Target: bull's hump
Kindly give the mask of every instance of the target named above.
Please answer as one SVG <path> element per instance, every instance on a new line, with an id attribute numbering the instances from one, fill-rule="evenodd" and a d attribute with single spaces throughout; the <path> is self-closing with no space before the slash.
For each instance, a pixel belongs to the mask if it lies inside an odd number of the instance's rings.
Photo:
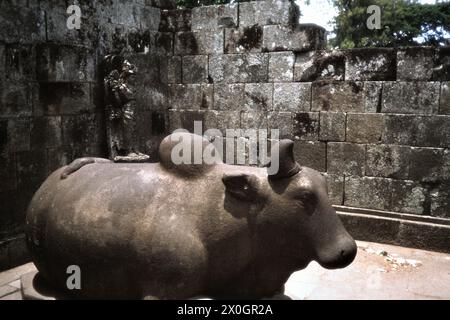
<path id="1" fill-rule="evenodd" d="M 175 133 L 168 136 L 161 142 L 159 149 L 159 154 L 161 166 L 170 172 L 182 177 L 188 177 L 193 178 L 203 176 L 214 168 L 217 164 L 206 164 L 203 160 L 203 153 L 219 155 L 218 151 L 211 142 L 201 136 L 189 133 Z M 200 164 L 196 164 L 195 157 L 201 156 Z M 216 163 L 221 163 L 221 161 L 216 161 Z"/>

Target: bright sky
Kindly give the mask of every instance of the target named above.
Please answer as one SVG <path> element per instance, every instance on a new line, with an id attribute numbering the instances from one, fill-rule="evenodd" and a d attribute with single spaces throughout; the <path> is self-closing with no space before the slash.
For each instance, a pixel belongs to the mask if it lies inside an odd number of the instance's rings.
<path id="1" fill-rule="evenodd" d="M 332 24 L 329 23 L 337 13 L 336 9 L 332 4 L 332 0 L 309 0 L 310 4 L 306 5 L 307 0 L 296 0 L 297 4 L 300 6 L 300 10 L 302 14 L 300 21 L 302 23 L 314 23 L 319 25 L 325 28 L 330 32 L 333 28 Z M 437 2 L 446 2 L 450 0 L 439 1 L 433 0 L 419 0 L 420 3 L 425 4 L 433 4 Z"/>

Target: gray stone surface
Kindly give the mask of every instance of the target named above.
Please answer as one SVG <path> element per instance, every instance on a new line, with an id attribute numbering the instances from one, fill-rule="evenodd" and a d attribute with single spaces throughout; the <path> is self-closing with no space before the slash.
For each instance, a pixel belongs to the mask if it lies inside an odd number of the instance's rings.
<path id="1" fill-rule="evenodd" d="M 244 2 L 239 4 L 239 25 L 245 27 L 252 26 L 257 24 L 262 26 L 274 24 L 289 25 L 297 23 L 299 16 L 299 9 L 297 5 L 289 1 L 281 0 L 269 0 L 267 1 L 260 1 Z"/>
<path id="2" fill-rule="evenodd" d="M 182 71 L 183 83 L 187 84 L 198 83 L 208 83 L 208 56 L 204 55 L 195 55 L 193 56 L 183 56 L 182 61 L 182 66 L 183 70 Z"/>
<path id="3" fill-rule="evenodd" d="M 343 203 L 344 189 L 344 177 L 342 176 L 325 173 L 324 174 L 325 178 L 326 177 L 327 182 L 328 194 L 330 201 L 333 205 L 342 205 Z"/>
<path id="4" fill-rule="evenodd" d="M 309 51 L 296 54 L 296 57 L 294 67 L 294 81 L 298 81 L 305 82 L 319 80 L 344 80 L 345 66 L 345 55 L 340 51 L 330 51 L 321 50 L 317 51 Z"/>
<path id="5" fill-rule="evenodd" d="M 408 114 L 398 114 L 394 115 L 384 115 L 384 131 L 382 137 L 382 142 L 389 144 L 394 144 L 415 146 L 428 147 L 448 147 L 450 144 L 450 134 L 447 129 L 450 125 L 450 118 L 446 116 L 420 116 Z M 433 130 L 428 129 L 433 127 Z"/>
<path id="6" fill-rule="evenodd" d="M 164 32 L 168 32 L 191 31 L 191 9 L 179 9 L 175 10 L 161 10 L 161 18 L 159 28 L 160 31 Z"/>
<path id="7" fill-rule="evenodd" d="M 327 172 L 332 174 L 345 175 L 350 175 L 363 176 L 365 172 L 365 146 L 356 144 L 336 142 L 328 142 L 327 145 Z"/>
<path id="8" fill-rule="evenodd" d="M 384 210 L 390 210 L 390 208 L 392 189 L 391 179 L 368 177 L 356 177 L 352 176 L 345 178 L 345 192 L 344 205 L 354 207 Z"/>
<path id="9" fill-rule="evenodd" d="M 395 51 L 392 49 L 384 49 L 365 48 L 363 49 L 353 49 L 346 52 L 345 67 L 345 80 L 361 81 L 387 80 L 396 80 L 395 69 Z"/>
<path id="10" fill-rule="evenodd" d="M 435 65 L 433 69 L 433 73 L 432 80 L 437 81 L 450 81 L 450 49 L 447 45 L 447 47 L 440 47 L 436 49 L 435 61 Z"/>
<path id="11" fill-rule="evenodd" d="M 263 27 L 263 40 L 262 51 L 303 51 L 324 49 L 326 43 L 325 36 L 325 29 L 315 25 L 301 25 L 286 27 L 279 25 L 269 25 Z"/>
<path id="12" fill-rule="evenodd" d="M 264 111 L 269 111 L 273 109 L 273 83 L 246 83 L 244 91 L 244 101 L 245 109 L 255 111 L 255 110 Z"/>
<path id="13" fill-rule="evenodd" d="M 391 211 L 408 213 L 415 214 L 423 214 L 426 197 L 425 196 L 425 191 L 418 183 L 411 181 L 396 180 L 392 180 L 391 185 L 391 200 L 390 209 Z"/>
<path id="14" fill-rule="evenodd" d="M 268 127 L 268 120 L 267 113 L 265 113 L 257 111 L 247 111 L 245 112 L 241 112 L 240 117 L 240 127 L 243 129 L 267 129 Z"/>
<path id="15" fill-rule="evenodd" d="M 441 89 L 440 104 L 439 113 L 442 114 L 446 115 L 450 115 L 450 82 L 442 82 L 441 85 Z"/>
<path id="16" fill-rule="evenodd" d="M 192 109 L 196 110 L 203 109 L 211 109 L 213 101 L 213 86 L 208 84 L 197 84 L 179 85 L 175 84 L 173 85 L 169 85 L 170 103 L 170 107 L 174 109 Z"/>
<path id="17" fill-rule="evenodd" d="M 214 84 L 214 109 L 219 110 L 226 110 L 239 111 L 243 109 L 245 104 L 244 84 Z"/>
<path id="18" fill-rule="evenodd" d="M 293 135 L 296 140 L 317 140 L 319 132 L 319 112 L 304 112 L 302 113 L 293 113 Z"/>
<path id="19" fill-rule="evenodd" d="M 346 141 L 350 142 L 361 143 L 376 143 L 381 141 L 381 139 L 384 127 L 383 114 L 373 114 L 375 113 L 368 114 L 362 113 L 358 114 L 348 113 L 347 116 L 347 122 Z"/>
<path id="20" fill-rule="evenodd" d="M 412 48 L 407 48 L 399 49 L 397 53 L 397 80 L 403 81 L 420 80 L 431 80 L 433 73 L 435 53 L 434 49 L 430 47 L 428 48 L 424 47 L 418 48 L 410 47 Z"/>
<path id="21" fill-rule="evenodd" d="M 175 33 L 175 40 L 174 55 L 180 55 L 211 54 L 218 54 L 223 53 L 223 32 L 218 30 L 195 30 L 193 31 L 187 31 L 179 32 Z"/>
<path id="22" fill-rule="evenodd" d="M 252 25 L 254 26 L 235 28 L 225 28 L 224 45 L 224 52 L 227 53 L 260 52 L 261 52 L 262 48 L 263 31 L 263 27 L 258 25 Z"/>
<path id="23" fill-rule="evenodd" d="M 295 57 L 294 53 L 290 52 L 277 52 L 273 53 L 270 53 L 269 64 L 269 82 L 293 82 L 293 73 Z"/>
<path id="24" fill-rule="evenodd" d="M 346 135 L 346 114 L 341 112 L 320 112 L 320 127 L 319 140 L 324 141 L 333 141 L 337 142 L 341 141 L 345 141 Z"/>
<path id="25" fill-rule="evenodd" d="M 374 113 L 381 112 L 382 94 L 383 81 L 365 81 L 364 84 L 364 112 L 369 113 Z"/>
<path id="26" fill-rule="evenodd" d="M 275 129 L 279 130 L 279 137 L 282 139 L 293 139 L 293 116 L 291 112 L 268 112 L 268 129 Z"/>
<path id="27" fill-rule="evenodd" d="M 206 6 L 202 6 L 196 7 L 192 9 L 192 30 L 203 29 L 213 30 L 216 29 L 220 29 L 224 27 L 232 27 L 237 26 L 238 22 L 238 3 L 223 5 Z"/>
<path id="28" fill-rule="evenodd" d="M 209 75 L 214 83 L 245 83 L 266 82 L 268 77 L 268 69 L 269 57 L 267 54 L 259 53 L 251 53 L 247 54 L 238 54 L 216 55 L 209 56 Z"/>
<path id="29" fill-rule="evenodd" d="M 294 150 L 295 158 L 300 165 L 312 168 L 321 172 L 327 171 L 326 156 L 326 143 L 317 141 L 294 141 Z"/>
<path id="30" fill-rule="evenodd" d="M 311 107 L 311 83 L 274 83 L 274 97 L 273 95 L 274 108 L 275 110 L 284 111 L 290 111 L 294 112 L 305 111 L 310 111 Z"/>
<path id="31" fill-rule="evenodd" d="M 439 100 L 440 82 L 385 82 L 383 85 L 382 112 L 391 113 L 405 113 L 428 114 L 434 114 L 438 113 L 439 107 Z"/>
<path id="32" fill-rule="evenodd" d="M 235 111 L 227 111 L 209 110 L 205 112 L 204 121 L 205 121 L 204 126 L 204 130 L 213 129 L 219 129 L 225 138 L 227 129 L 236 129 L 240 128 L 240 118 L 237 116 Z"/>
<path id="33" fill-rule="evenodd" d="M 436 182 L 440 182 L 445 179 L 448 179 L 444 171 L 446 163 L 445 164 L 444 149 L 438 148 L 411 148 L 411 155 L 409 171 L 409 179 L 415 181 Z M 447 166 L 449 165 L 447 162 Z"/>
<path id="34" fill-rule="evenodd" d="M 169 57 L 167 61 L 167 77 L 166 82 L 170 84 L 182 83 L 182 60 L 180 56 L 172 56 L 174 57 Z"/>
<path id="35" fill-rule="evenodd" d="M 312 83 L 312 109 L 310 110 L 317 111 L 348 112 L 363 112 L 364 104 L 364 82 L 355 82 L 351 81 L 341 82 L 331 81 L 333 82 L 323 81 L 318 81 Z"/>
<path id="36" fill-rule="evenodd" d="M 365 174 L 368 176 L 382 177 L 398 179 L 408 179 L 409 165 L 411 157 L 411 148 L 405 146 L 389 145 L 367 145 L 366 161 Z"/>

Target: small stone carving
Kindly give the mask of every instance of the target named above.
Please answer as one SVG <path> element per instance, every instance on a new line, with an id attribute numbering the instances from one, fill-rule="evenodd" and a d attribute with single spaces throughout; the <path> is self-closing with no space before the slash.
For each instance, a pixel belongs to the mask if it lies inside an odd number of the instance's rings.
<path id="1" fill-rule="evenodd" d="M 105 75 L 104 82 L 105 98 L 107 117 L 107 130 L 110 153 L 110 157 L 116 162 L 148 162 L 149 156 L 139 152 L 137 127 L 136 120 L 136 102 L 131 78 L 135 76 L 137 72 L 137 67 L 120 55 L 109 55 L 105 57 Z"/>

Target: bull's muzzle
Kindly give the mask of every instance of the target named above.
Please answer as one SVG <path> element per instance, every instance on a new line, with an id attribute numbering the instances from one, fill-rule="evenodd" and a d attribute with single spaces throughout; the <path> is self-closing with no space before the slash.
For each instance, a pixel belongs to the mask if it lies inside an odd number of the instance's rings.
<path id="1" fill-rule="evenodd" d="M 333 244 L 333 248 L 330 248 L 330 250 L 324 250 L 318 255 L 317 262 L 323 267 L 327 269 L 334 269 L 343 268 L 347 266 L 352 263 L 356 256 L 357 252 L 357 247 L 356 243 L 352 237 L 348 234 L 339 237 L 337 242 Z"/>

